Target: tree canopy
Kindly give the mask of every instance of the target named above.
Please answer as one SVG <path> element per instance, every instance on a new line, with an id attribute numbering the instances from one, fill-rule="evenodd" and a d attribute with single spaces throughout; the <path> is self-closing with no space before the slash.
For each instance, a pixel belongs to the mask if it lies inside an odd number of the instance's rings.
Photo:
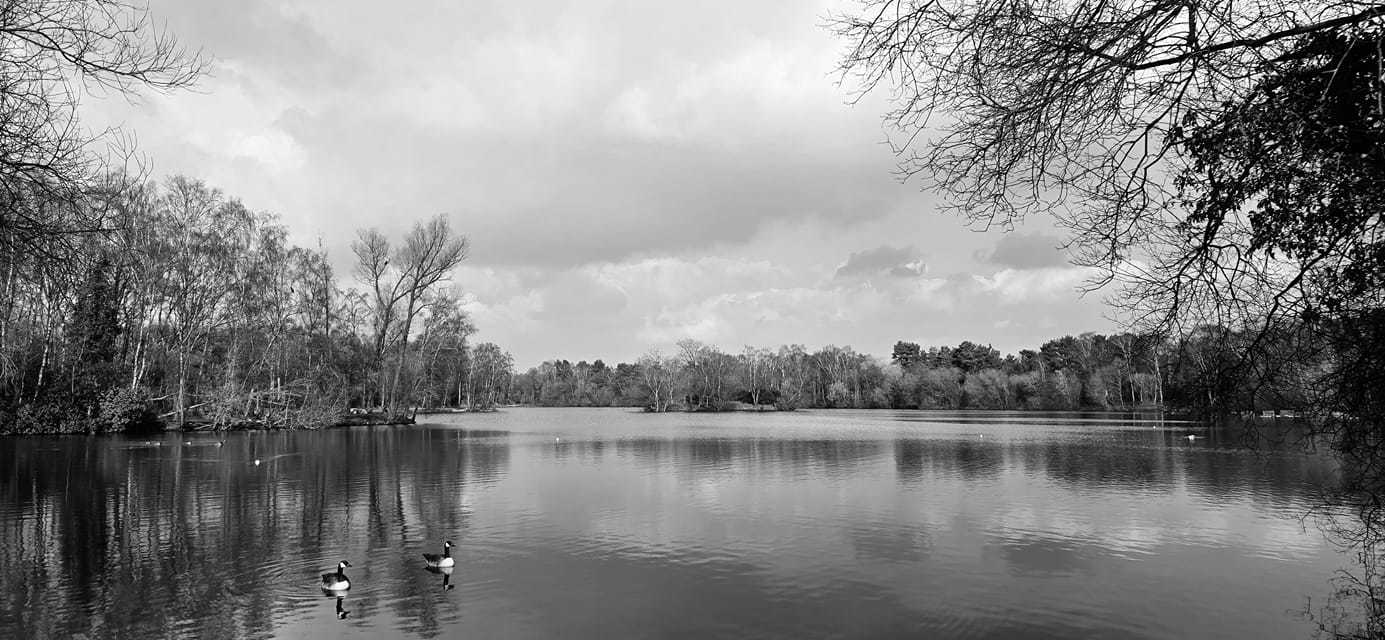
<path id="1" fill-rule="evenodd" d="M 1093 289 L 1115 283 L 1111 299 L 1140 333 L 1158 332 L 1175 341 L 1197 341 L 1204 394 L 1194 402 L 1215 414 L 1233 414 L 1264 401 L 1265 389 L 1298 389 L 1318 428 L 1347 460 L 1347 481 L 1370 524 L 1385 520 L 1374 507 L 1385 486 L 1385 403 L 1385 249 L 1381 218 L 1385 194 L 1385 5 L 1377 1 L 1088 0 L 866 0 L 856 12 L 832 17 L 831 25 L 848 45 L 839 70 L 858 92 L 889 91 L 893 107 L 886 115 L 904 177 L 917 176 L 973 224 L 1011 228 L 1030 214 L 1050 215 L 1066 230 L 1074 262 L 1094 268 Z"/>
<path id="2" fill-rule="evenodd" d="M 833 17 L 832 26 L 850 44 L 840 69 L 859 91 L 890 90 L 894 107 L 885 117 L 895 132 L 903 176 L 919 176 L 973 223 L 1010 228 L 1031 213 L 1051 214 L 1068 232 L 1074 262 L 1097 269 L 1092 287 L 1117 283 L 1112 299 L 1136 329 L 1177 336 L 1219 326 L 1236 357 L 1226 360 L 1221 376 L 1298 376 L 1274 361 L 1327 362 L 1362 345 L 1342 342 L 1383 309 L 1385 252 L 1381 234 L 1381 206 L 1385 199 L 1382 157 L 1385 103 L 1381 37 L 1385 6 L 1377 2 L 1241 3 L 1224 0 L 1004 0 L 872 0 L 857 13 Z M 1359 394 L 1325 393 L 1324 413 L 1371 418 Z M 1246 394 L 1215 397 L 1226 412 L 1247 407 Z"/>
<path id="3" fill-rule="evenodd" d="M 191 86 L 203 73 L 207 60 L 197 52 L 187 52 L 172 35 L 158 27 L 146 8 L 119 0 L 5 0 L 0 8 L 0 139 L 0 249 L 8 251 L 51 251 L 47 243 L 79 233 L 107 228 L 103 203 L 92 192 L 101 190 L 112 156 L 98 145 L 109 143 L 116 156 L 132 152 L 125 139 L 113 131 L 91 132 L 82 126 L 77 111 L 83 96 L 113 94 L 129 97 L 141 90 L 167 91 Z"/>

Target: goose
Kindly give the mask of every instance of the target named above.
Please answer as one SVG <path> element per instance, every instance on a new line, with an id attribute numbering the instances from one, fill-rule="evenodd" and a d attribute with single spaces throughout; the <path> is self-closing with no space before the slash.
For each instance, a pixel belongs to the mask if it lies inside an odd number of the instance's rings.
<path id="1" fill-rule="evenodd" d="M 451 557 L 450 550 L 452 543 L 445 540 L 442 555 L 423 553 L 426 562 L 429 567 L 437 567 L 442 568 L 454 566 L 455 560 Z"/>
<path id="2" fill-rule="evenodd" d="M 348 561 L 344 560 L 338 563 L 336 571 L 331 573 L 326 573 L 321 575 L 322 586 L 323 590 L 336 591 L 346 590 L 350 588 L 350 583 L 347 577 L 344 573 L 344 569 L 351 566 Z"/>

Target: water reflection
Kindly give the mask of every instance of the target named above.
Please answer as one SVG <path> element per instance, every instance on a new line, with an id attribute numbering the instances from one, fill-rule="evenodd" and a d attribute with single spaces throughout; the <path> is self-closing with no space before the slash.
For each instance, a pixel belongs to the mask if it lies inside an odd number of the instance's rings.
<path id="1" fill-rule="evenodd" d="M 154 441 L 86 437 L 0 440 L 0 637 L 206 638 L 323 637 L 438 637 L 839 636 L 938 635 L 954 637 L 1302 637 L 1312 624 L 1284 619 L 1340 565 L 1329 547 L 1298 521 L 1333 474 L 1330 464 L 1289 451 L 1246 453 L 1215 432 L 1188 442 L 1191 426 L 1132 416 L 1103 422 L 1091 415 L 1015 416 L 850 412 L 771 416 L 656 416 L 604 411 L 514 411 L 462 417 L 435 426 L 177 437 Z M 346 557 L 351 591 L 324 597 L 316 577 Z M 421 566 L 442 540 L 452 540 L 457 569 Z"/>
<path id="2" fill-rule="evenodd" d="M 1183 483 L 1214 497 L 1247 497 L 1285 507 L 1300 502 L 1311 493 L 1333 482 L 1332 466 L 1324 460 L 1307 461 L 1300 451 L 1290 446 L 1271 451 L 1253 451 L 1212 445 L 1189 447 L 1170 434 L 1134 432 L 1119 439 L 1042 441 L 1008 440 L 998 438 L 969 440 L 900 439 L 893 442 L 895 471 L 901 483 L 915 484 L 931 480 L 956 478 L 978 481 L 996 477 L 1003 471 L 1016 470 L 1062 484 L 1093 489 L 1119 487 L 1135 490 L 1170 490 Z"/>
<path id="3" fill-rule="evenodd" d="M 635 461 L 646 468 L 661 469 L 672 466 L 696 474 L 714 474 L 736 469 L 743 469 L 766 473 L 787 473 L 791 475 L 842 475 L 854 472 L 861 466 L 878 458 L 889 444 L 878 440 L 860 441 L 837 439 L 799 439 L 779 437 L 696 437 L 683 439 L 637 437 L 618 440 L 615 447 L 617 456 Z M 580 443 L 567 443 L 567 447 L 580 448 Z"/>
<path id="4" fill-rule="evenodd" d="M 96 637 L 268 637 L 307 583 L 316 579 L 316 569 L 362 549 L 390 549 L 449 534 L 465 535 L 469 516 L 465 495 L 471 486 L 498 482 L 509 459 L 503 441 L 470 442 L 462 432 L 365 429 L 233 436 L 221 447 L 170 439 L 157 446 L 98 437 L 0 441 L 0 577 L 0 637 L 67 637 L 81 632 Z M 358 592 L 361 572 L 378 581 L 387 563 L 351 573 Z M 413 606 L 399 607 L 400 615 L 422 615 Z"/>
<path id="5" fill-rule="evenodd" d="M 1045 577 L 1068 576 L 1081 573 L 1091 573 L 1095 565 L 1094 560 L 1084 554 L 1083 546 L 1078 540 L 1034 537 L 1022 537 L 1017 539 L 1005 539 L 994 542 L 991 549 L 998 552 L 1008 572 L 1016 576 Z"/>
<path id="6" fill-rule="evenodd" d="M 453 589 L 455 585 L 449 584 L 454 570 L 452 567 L 429 567 L 425 567 L 425 570 L 434 574 L 438 574 L 442 576 L 442 590 L 445 591 Z"/>

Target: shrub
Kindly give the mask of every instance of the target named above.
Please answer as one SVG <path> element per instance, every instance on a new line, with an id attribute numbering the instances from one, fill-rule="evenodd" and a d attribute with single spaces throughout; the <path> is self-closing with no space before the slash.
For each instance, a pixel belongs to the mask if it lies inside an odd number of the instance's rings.
<path id="1" fill-rule="evenodd" d="M 46 402 L 39 404 L 31 404 L 20 406 L 8 421 L 0 425 L 0 432 L 25 435 L 38 434 L 77 433 L 86 431 L 86 427 L 82 420 L 67 407 L 57 403 Z"/>
<path id="2" fill-rule="evenodd" d="M 100 397 L 98 414 L 92 422 L 97 433 L 132 432 L 144 432 L 158 430 L 161 426 L 151 407 L 148 391 L 143 388 L 114 387 L 107 390 Z"/>

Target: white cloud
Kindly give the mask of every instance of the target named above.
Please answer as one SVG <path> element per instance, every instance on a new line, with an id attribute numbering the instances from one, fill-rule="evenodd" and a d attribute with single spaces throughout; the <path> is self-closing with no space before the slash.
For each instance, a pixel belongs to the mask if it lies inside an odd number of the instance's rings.
<path id="1" fill-rule="evenodd" d="M 649 92 L 640 87 L 631 87 L 621 92 L 611 103 L 606 110 L 605 117 L 607 123 L 615 132 L 629 134 L 641 139 L 654 140 L 676 138 L 679 134 L 663 123 L 657 122 L 651 103 Z"/>
<path id="2" fill-rule="evenodd" d="M 879 97 L 851 106 L 831 72 L 841 43 L 819 25 L 835 2 L 624 3 L 484 2 L 460 4 L 407 1 L 386 11 L 358 0 L 157 2 L 153 11 L 190 46 L 205 45 L 218 63 L 198 92 L 153 95 L 133 106 L 117 100 L 91 101 L 91 126 L 123 122 L 136 132 L 158 175 L 183 173 L 202 178 L 255 208 L 280 213 L 298 242 L 323 242 L 342 264 L 357 227 L 376 226 L 396 237 L 415 221 L 444 212 L 473 240 L 472 259 L 456 277 L 481 335 L 513 351 L 521 365 L 552 357 L 626 359 L 690 336 L 738 349 L 742 344 L 849 344 L 865 352 L 884 352 L 897 339 L 951 342 L 980 339 L 1009 350 L 1057 334 L 1101 328 L 1097 303 L 1075 297 L 1078 272 L 1045 262 L 991 263 L 997 236 L 967 232 L 952 218 L 934 215 L 933 196 L 896 183 L 890 172 L 896 160 L 882 144 Z M 835 278 L 838 267 L 874 246 L 908 249 L 867 277 Z"/>
<path id="3" fill-rule="evenodd" d="M 1080 285 L 1094 274 L 1089 269 L 1069 266 L 1067 267 L 1049 267 L 1034 269 L 1003 269 L 990 276 L 975 276 L 975 280 L 982 289 L 997 294 L 999 301 L 1010 304 L 1038 301 L 1050 301 L 1061 298 L 1065 299 L 1075 297 Z"/>
<path id="4" fill-rule="evenodd" d="M 268 128 L 252 132 L 244 132 L 230 131 L 226 133 L 228 139 L 227 148 L 233 157 L 250 159 L 263 165 L 268 169 L 275 171 L 289 171 L 302 168 L 305 158 L 305 152 L 290 135 L 280 130 Z"/>
<path id="5" fill-rule="evenodd" d="M 1081 275 L 1064 270 L 1003 270 L 992 274 L 858 280 L 835 277 L 841 259 L 820 259 L 817 268 L 801 269 L 762 257 L 696 256 L 686 257 L 660 256 L 506 275 L 504 270 L 479 269 L 467 278 L 478 290 L 478 306 L 490 315 L 476 317 L 481 330 L 516 352 L 518 363 L 528 366 L 548 358 L 630 360 L 650 348 L 669 349 L 678 341 L 690 337 L 736 352 L 746 345 L 773 347 L 798 342 L 815 349 L 827 344 L 850 345 L 863 352 L 883 354 L 895 340 L 910 339 L 932 344 L 955 344 L 963 340 L 981 341 L 1009 351 L 1033 347 L 1049 337 L 1102 327 L 1099 304 L 1079 299 L 1071 287 Z M 490 309 L 504 309 L 510 316 Z"/>

